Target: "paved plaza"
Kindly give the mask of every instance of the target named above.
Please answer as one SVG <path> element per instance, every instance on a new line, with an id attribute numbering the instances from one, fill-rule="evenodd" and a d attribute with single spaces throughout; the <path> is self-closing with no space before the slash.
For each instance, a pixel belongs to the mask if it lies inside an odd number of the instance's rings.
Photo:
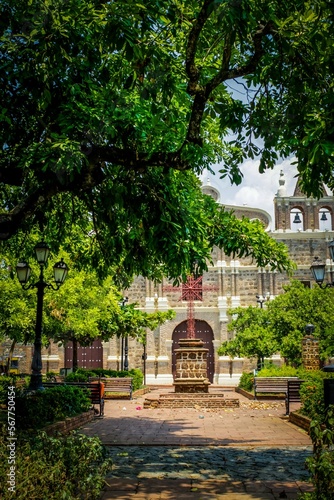
<path id="1" fill-rule="evenodd" d="M 306 432 L 289 422 L 285 415 L 284 401 L 252 401 L 234 392 L 234 388 L 221 388 L 226 398 L 239 398 L 240 408 L 206 410 L 200 407 L 176 409 L 143 409 L 144 396 L 131 400 L 106 400 L 104 417 L 85 425 L 82 430 L 87 435 L 98 436 L 109 449 L 113 460 L 113 469 L 107 478 L 107 485 L 101 499 L 106 500 L 116 499 L 121 500 L 199 500 L 216 499 L 235 500 L 278 499 L 283 498 L 296 499 L 301 491 L 310 491 L 309 474 L 305 467 L 305 461 L 312 451 L 311 441 Z M 153 399 L 163 392 L 172 392 L 174 388 L 160 388 L 145 396 Z"/>

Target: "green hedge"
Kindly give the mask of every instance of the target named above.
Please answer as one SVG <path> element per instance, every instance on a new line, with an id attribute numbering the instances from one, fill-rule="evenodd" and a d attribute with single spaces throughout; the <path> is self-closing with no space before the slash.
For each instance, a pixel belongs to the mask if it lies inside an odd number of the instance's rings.
<path id="1" fill-rule="evenodd" d="M 48 388 L 44 390 L 39 390 L 33 393 L 28 394 L 21 391 L 17 391 L 15 399 L 16 413 L 16 424 L 18 429 L 38 429 L 55 422 L 87 411 L 91 406 L 88 390 L 73 386 L 60 386 L 52 388 Z"/>
<path id="2" fill-rule="evenodd" d="M 16 386 L 16 382 L 20 379 L 18 377 L 12 376 L 1 376 L 0 379 L 0 406 L 5 405 L 3 406 L 7 406 L 8 398 L 8 387 L 15 386 Z M 25 380 L 25 385 L 17 389 L 19 391 L 22 387 L 27 387 L 27 383 Z"/>
<path id="3" fill-rule="evenodd" d="M 300 392 L 302 407 L 301 405 L 300 413 L 312 419 L 324 422 L 326 415 L 325 416 L 324 393 L 324 379 L 334 378 L 334 373 L 331 373 L 320 371 L 313 371 L 306 372 L 304 377 L 305 383 L 301 387 Z"/>
<path id="4" fill-rule="evenodd" d="M 10 479 L 8 475 L 10 471 L 8 461 L 9 452 L 5 426 L 1 431 L 0 444 L 0 477 L 5 478 L 0 483 L 0 498 L 4 500 L 26 500 L 30 498 L 37 500 L 97 500 L 100 496 L 104 485 L 105 477 L 111 469 L 112 463 L 108 457 L 106 449 L 96 437 L 91 438 L 75 432 L 63 438 L 50 438 L 42 431 L 33 436 L 19 434 L 18 439 L 15 443 L 15 491 L 9 491 L 10 484 L 6 482 Z"/>
<path id="5" fill-rule="evenodd" d="M 244 391 L 252 392 L 254 387 L 254 376 L 253 372 L 248 372 L 250 373 L 243 372 L 240 378 L 239 384 L 239 388 L 246 390 Z"/>
<path id="6" fill-rule="evenodd" d="M 99 368 L 88 370 L 80 368 L 77 371 L 66 376 L 65 381 L 76 381 L 87 382 L 90 377 L 94 377 L 98 376 L 103 377 L 110 377 L 114 378 L 121 377 L 132 377 L 133 381 L 133 389 L 136 390 L 142 387 L 143 383 L 143 373 L 138 369 L 132 369 L 128 371 L 119 371 Z"/>

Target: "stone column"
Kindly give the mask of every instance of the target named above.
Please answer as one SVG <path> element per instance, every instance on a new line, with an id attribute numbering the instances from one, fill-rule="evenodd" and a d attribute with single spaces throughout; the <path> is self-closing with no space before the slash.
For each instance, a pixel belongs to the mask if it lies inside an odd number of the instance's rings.
<path id="1" fill-rule="evenodd" d="M 199 339 L 181 339 L 179 342 L 179 348 L 175 350 L 176 356 L 176 376 L 174 381 L 175 393 L 207 393 L 210 383 L 207 377 L 207 357 L 208 349 L 203 348 L 204 342 Z"/>

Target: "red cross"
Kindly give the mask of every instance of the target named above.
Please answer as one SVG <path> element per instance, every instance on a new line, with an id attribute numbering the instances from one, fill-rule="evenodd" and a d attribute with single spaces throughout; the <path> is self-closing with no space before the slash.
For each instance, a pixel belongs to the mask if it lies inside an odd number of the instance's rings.
<path id="1" fill-rule="evenodd" d="M 187 325 L 187 338 L 195 338 L 195 330 L 194 307 L 194 300 L 202 301 L 202 295 L 203 291 L 217 290 L 217 287 L 209 285 L 203 287 L 202 282 L 202 277 L 196 278 L 190 275 L 185 283 L 180 287 L 174 287 L 170 285 L 162 288 L 166 291 L 172 291 L 181 290 L 181 296 L 179 300 L 183 300 L 188 302 Z"/>

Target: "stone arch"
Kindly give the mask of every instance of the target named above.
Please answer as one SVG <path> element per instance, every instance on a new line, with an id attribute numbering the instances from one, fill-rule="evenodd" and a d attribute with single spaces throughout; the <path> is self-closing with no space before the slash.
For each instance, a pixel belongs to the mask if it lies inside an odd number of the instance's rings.
<path id="1" fill-rule="evenodd" d="M 305 216 L 303 208 L 300 206 L 295 206 L 290 209 L 290 227 L 292 231 L 297 231 L 299 230 L 304 231 L 305 229 L 304 224 L 305 226 Z M 295 222 L 296 218 L 298 218 L 299 222 L 300 223 Z"/>
<path id="2" fill-rule="evenodd" d="M 215 363 L 214 356 L 214 346 L 213 342 L 214 338 L 213 331 L 210 325 L 206 321 L 195 319 L 195 338 L 201 339 L 204 343 L 203 347 L 208 349 L 207 364 L 207 377 L 211 383 L 213 383 L 214 373 L 214 367 Z M 187 319 L 177 325 L 173 332 L 172 337 L 172 369 L 173 379 L 175 379 L 176 365 L 176 358 L 175 349 L 179 348 L 178 340 L 187 338 Z"/>
<path id="3" fill-rule="evenodd" d="M 326 230 L 331 231 L 333 228 L 333 213 L 331 207 L 323 205 L 319 207 L 318 212 L 318 224 L 319 230 Z M 327 220 L 322 220 L 324 215 Z"/>

